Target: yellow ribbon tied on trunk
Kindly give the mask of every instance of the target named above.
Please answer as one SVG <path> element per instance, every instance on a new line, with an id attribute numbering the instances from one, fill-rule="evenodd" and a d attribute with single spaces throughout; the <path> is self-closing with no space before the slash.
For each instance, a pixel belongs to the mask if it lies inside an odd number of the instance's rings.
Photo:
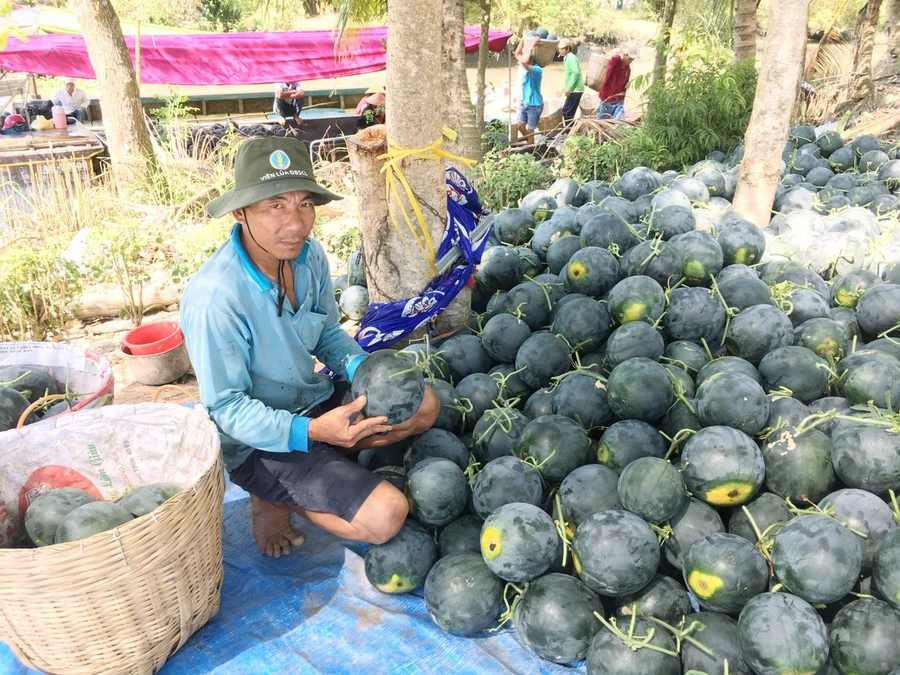
<path id="1" fill-rule="evenodd" d="M 458 156 L 440 148 L 444 138 L 455 141 L 458 135 L 453 129 L 444 126 L 440 137 L 428 147 L 415 149 L 404 148 L 388 141 L 388 151 L 377 158 L 386 161 L 381 171 L 386 172 L 386 194 L 389 216 L 406 249 L 423 273 L 432 277 L 439 275 L 436 265 L 436 250 L 418 201 L 401 168 L 403 160 L 408 158 L 426 160 L 435 160 L 459 162 L 471 168 L 477 161 Z M 410 235 L 421 255 L 421 261 L 414 255 L 401 228 L 392 205 L 396 205 L 401 211 Z M 404 193 L 417 222 L 411 219 L 403 199 Z"/>

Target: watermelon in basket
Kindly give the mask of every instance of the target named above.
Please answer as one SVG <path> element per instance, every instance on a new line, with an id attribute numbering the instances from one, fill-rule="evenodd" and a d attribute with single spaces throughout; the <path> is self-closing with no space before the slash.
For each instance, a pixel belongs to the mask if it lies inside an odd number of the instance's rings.
<path id="1" fill-rule="evenodd" d="M 72 344 L 37 342 L 0 342 L 0 432 L 15 428 L 23 414 L 28 411 L 23 424 L 28 424 L 60 414 L 112 403 L 114 383 L 112 367 L 106 359 L 96 352 Z"/>

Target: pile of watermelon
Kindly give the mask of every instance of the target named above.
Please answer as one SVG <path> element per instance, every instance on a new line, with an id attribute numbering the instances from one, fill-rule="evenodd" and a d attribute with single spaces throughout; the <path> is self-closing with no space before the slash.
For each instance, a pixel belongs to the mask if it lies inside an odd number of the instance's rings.
<path id="1" fill-rule="evenodd" d="M 540 657 L 560 664 L 586 660 L 588 673 L 626 675 L 839 673 L 861 675 L 900 675 L 900 513 L 893 492 L 900 490 L 900 234 L 900 158 L 869 136 L 845 145 L 838 134 L 801 127 L 792 131 L 770 228 L 761 232 L 730 206 L 742 151 L 712 156 L 681 175 L 634 168 L 614 183 L 562 181 L 493 216 L 493 242 L 478 271 L 472 320 L 467 330 L 436 344 L 417 344 L 395 353 L 392 375 L 374 368 L 353 388 L 410 411 L 422 396 L 419 386 L 393 387 L 420 367 L 443 404 L 435 427 L 404 444 L 362 453 L 359 461 L 406 492 L 411 515 L 397 537 L 369 548 L 364 565 L 371 584 L 388 594 L 423 590 L 434 623 L 452 634 L 473 635 L 505 623 Z"/>
<path id="2" fill-rule="evenodd" d="M 67 392 L 65 384 L 59 384 L 48 372 L 32 366 L 8 366 L 0 368 L 0 432 L 15 428 L 22 414 L 34 403 L 45 396 L 66 393 L 67 399 L 52 403 L 48 403 L 37 408 L 26 417 L 24 424 L 31 424 L 41 419 L 54 416 L 70 409 L 77 397 Z"/>
<path id="3" fill-rule="evenodd" d="M 337 303 L 342 315 L 353 321 L 360 321 L 367 311 L 369 304 L 369 297 L 367 287 L 363 254 L 362 249 L 358 249 L 349 256 L 346 264 L 347 272 L 337 277 L 333 283 Z"/>
<path id="4" fill-rule="evenodd" d="M 105 501 L 86 491 L 75 487 L 63 487 L 50 490 L 42 494 L 29 505 L 24 515 L 24 526 L 31 544 L 39 547 L 82 540 L 99 533 L 109 531 L 133 519 L 149 514 L 169 499 L 182 491 L 181 487 L 168 483 L 151 483 L 131 490 L 115 502 Z"/>

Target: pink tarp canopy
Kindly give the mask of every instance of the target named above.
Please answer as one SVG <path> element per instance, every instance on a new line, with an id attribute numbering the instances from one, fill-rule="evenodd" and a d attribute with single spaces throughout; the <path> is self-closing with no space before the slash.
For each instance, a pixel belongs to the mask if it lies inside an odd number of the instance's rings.
<path id="1" fill-rule="evenodd" d="M 374 72 L 386 69 L 386 54 L 382 42 L 387 36 L 387 27 L 373 27 L 358 30 L 349 40 L 340 58 L 336 59 L 334 53 L 335 34 L 331 31 L 315 31 L 268 33 L 238 33 L 150 36 L 141 37 L 141 81 L 150 84 L 207 85 L 253 84 L 331 78 Z M 89 79 L 96 79 L 83 38 L 79 35 L 48 35 L 31 37 L 25 42 L 11 36 L 6 49 L 0 52 L 0 69 L 37 74 Z M 491 30 L 489 34 L 489 46 L 492 51 L 501 51 L 511 36 L 509 32 Z M 477 51 L 480 28 L 465 27 L 466 52 Z M 134 62 L 134 36 L 125 39 Z M 426 49 L 439 49 L 439 45 L 422 45 Z"/>

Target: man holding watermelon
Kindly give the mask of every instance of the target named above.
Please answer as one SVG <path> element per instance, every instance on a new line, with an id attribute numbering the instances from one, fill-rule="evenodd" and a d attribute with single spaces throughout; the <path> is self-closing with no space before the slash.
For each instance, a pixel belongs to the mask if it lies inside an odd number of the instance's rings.
<path id="1" fill-rule="evenodd" d="M 366 353 L 342 330 L 324 249 L 310 236 L 316 216 L 315 206 L 340 198 L 315 182 L 309 155 L 297 140 L 267 136 L 243 142 L 235 159 L 235 188 L 212 201 L 206 209 L 215 218 L 231 213 L 236 222 L 230 237 L 191 279 L 182 296 L 180 311 L 190 357 L 200 385 L 200 399 L 219 429 L 224 461 L 232 481 L 250 493 L 254 536 L 261 552 L 278 558 L 303 542 L 303 537 L 289 526 L 292 510 L 329 532 L 346 539 L 378 543 L 389 540 L 403 525 L 409 505 L 401 492 L 345 456 L 367 447 L 379 447 L 429 429 L 441 409 L 436 395 L 429 388 L 417 413 L 407 421 L 390 427 L 384 417 L 360 418 L 366 397 L 351 400 L 348 383 Z M 314 357 L 339 376 L 337 381 L 315 370 Z"/>

